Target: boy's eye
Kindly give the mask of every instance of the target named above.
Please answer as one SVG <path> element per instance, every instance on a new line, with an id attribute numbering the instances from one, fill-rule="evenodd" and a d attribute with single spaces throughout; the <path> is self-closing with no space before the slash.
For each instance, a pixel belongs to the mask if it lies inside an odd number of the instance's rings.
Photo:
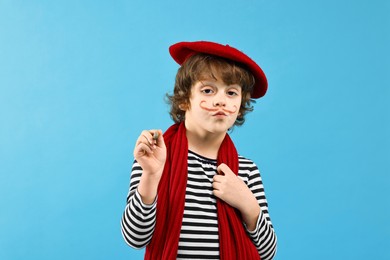
<path id="1" fill-rule="evenodd" d="M 202 89 L 201 92 L 205 94 L 212 94 L 213 92 L 213 90 L 209 88 L 204 88 L 206 89 Z"/>
<path id="2" fill-rule="evenodd" d="M 237 91 L 233 91 L 231 90 L 226 93 L 230 96 L 237 96 L 238 94 L 238 92 Z"/>

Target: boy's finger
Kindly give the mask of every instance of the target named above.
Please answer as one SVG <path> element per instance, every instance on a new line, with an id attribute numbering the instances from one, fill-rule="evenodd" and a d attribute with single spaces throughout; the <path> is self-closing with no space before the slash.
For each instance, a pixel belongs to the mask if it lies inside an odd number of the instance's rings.
<path id="1" fill-rule="evenodd" d="M 165 147 L 164 136 L 163 138 L 162 130 L 157 130 L 154 135 L 154 137 L 156 137 L 157 138 L 155 144 L 160 147 Z"/>
<path id="2" fill-rule="evenodd" d="M 226 164 L 222 163 L 217 167 L 217 169 L 218 173 L 223 175 L 227 175 L 230 174 L 228 175 L 235 174 L 232 171 Z"/>
<path id="3" fill-rule="evenodd" d="M 145 142 L 151 145 L 153 144 L 152 137 L 152 135 L 148 132 L 150 131 L 145 130 L 143 131 L 142 131 L 138 139 L 137 140 L 136 145 L 139 145 L 141 143 L 145 143 Z"/>
<path id="4" fill-rule="evenodd" d="M 150 146 L 152 150 L 156 148 L 156 146 L 160 147 L 165 147 L 165 145 L 162 132 L 161 130 L 153 129 L 149 129 L 151 130 L 146 130 L 142 131 L 136 143 L 136 145 L 139 145 L 140 143 L 144 143 Z"/>
<path id="5" fill-rule="evenodd" d="M 148 154 L 153 154 L 153 152 L 151 148 L 147 145 L 143 143 L 141 143 L 137 145 L 134 152 L 134 157 L 137 158 L 141 157 Z"/>
<path id="6" fill-rule="evenodd" d="M 223 179 L 225 177 L 219 174 L 218 174 L 214 176 L 213 179 L 213 183 L 217 182 L 221 182 Z"/>

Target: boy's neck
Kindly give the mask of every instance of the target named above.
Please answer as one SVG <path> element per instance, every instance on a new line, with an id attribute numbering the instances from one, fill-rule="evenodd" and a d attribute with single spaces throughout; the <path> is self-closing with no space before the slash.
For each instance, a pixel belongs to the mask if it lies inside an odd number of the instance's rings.
<path id="1" fill-rule="evenodd" d="M 217 159 L 218 152 L 221 144 L 226 134 L 227 133 L 212 134 L 214 133 L 200 133 L 192 131 L 187 129 L 186 134 L 188 142 L 188 149 L 198 154 L 211 159 Z"/>

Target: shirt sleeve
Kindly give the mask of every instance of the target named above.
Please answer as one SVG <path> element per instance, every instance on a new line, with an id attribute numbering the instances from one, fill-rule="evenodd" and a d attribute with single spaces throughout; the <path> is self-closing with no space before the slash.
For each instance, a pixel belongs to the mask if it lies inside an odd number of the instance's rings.
<path id="1" fill-rule="evenodd" d="M 251 231 L 247 229 L 247 233 L 248 233 L 257 249 L 262 260 L 269 260 L 273 259 L 276 253 L 277 243 L 277 239 L 269 214 L 268 209 L 268 205 L 261 176 L 257 166 L 252 162 L 252 164 L 247 166 L 247 178 L 243 178 L 247 180 L 247 184 L 250 189 L 255 196 L 261 209 L 257 222 L 255 229 Z"/>
<path id="2" fill-rule="evenodd" d="M 137 189 L 140 179 L 142 173 L 142 169 L 138 163 L 134 162 L 132 169 L 130 185 L 129 192 L 127 198 L 127 203 L 124 212 L 122 216 L 121 225 L 121 229 L 122 235 L 126 243 L 130 246 L 134 248 L 139 249 L 145 247 L 150 241 L 152 237 L 154 231 L 156 216 L 156 207 L 157 199 L 150 205 L 144 204 L 141 199 L 141 197 Z"/>

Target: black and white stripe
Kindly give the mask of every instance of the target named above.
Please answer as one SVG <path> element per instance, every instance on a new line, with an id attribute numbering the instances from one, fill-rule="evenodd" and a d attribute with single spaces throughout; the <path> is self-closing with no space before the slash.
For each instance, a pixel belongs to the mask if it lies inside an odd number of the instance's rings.
<path id="1" fill-rule="evenodd" d="M 212 191 L 212 183 L 213 177 L 216 173 L 217 164 L 215 160 L 209 159 L 189 151 L 188 158 L 188 179 L 185 198 L 185 206 L 182 227 L 179 240 L 178 259 L 219 259 L 219 249 L 218 226 L 216 203 L 216 199 Z M 142 248 L 148 244 L 153 234 L 155 222 L 156 204 L 157 200 L 151 205 L 146 205 L 142 203 L 140 196 L 137 191 L 137 187 L 142 173 L 141 167 L 135 162 L 133 166 L 129 191 L 126 208 L 122 220 L 122 233 L 125 240 L 129 245 L 135 248 Z M 259 217 L 255 231 L 248 231 L 248 234 L 257 248 L 262 260 L 272 259 L 276 251 L 276 237 L 268 212 L 268 207 L 260 174 L 257 167 L 252 161 L 239 155 L 239 176 L 249 187 L 257 199 L 262 211 Z"/>

